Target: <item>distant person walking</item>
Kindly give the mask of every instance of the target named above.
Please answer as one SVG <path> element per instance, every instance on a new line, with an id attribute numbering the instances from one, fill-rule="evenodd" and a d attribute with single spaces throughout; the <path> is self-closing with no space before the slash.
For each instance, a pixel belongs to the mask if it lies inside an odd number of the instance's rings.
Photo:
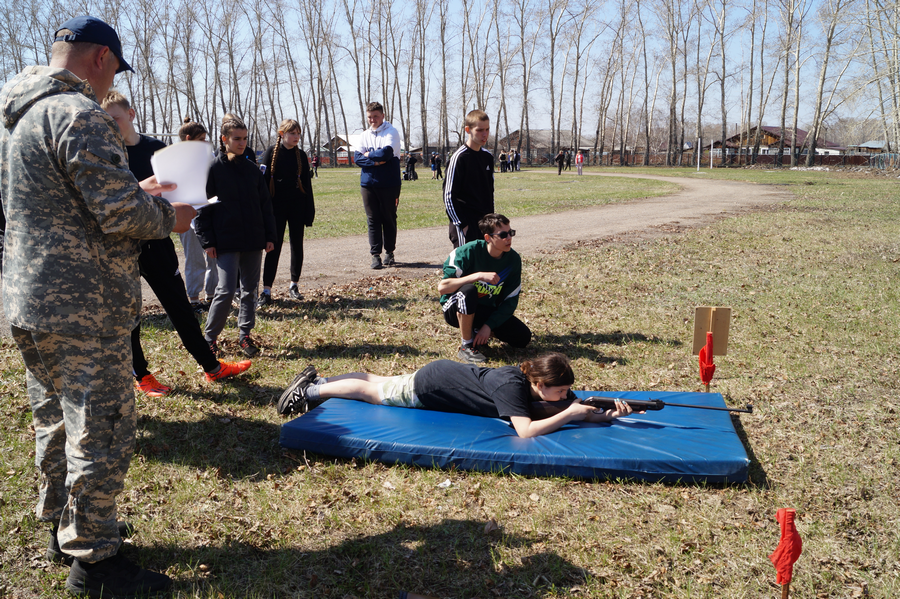
<path id="1" fill-rule="evenodd" d="M 406 160 L 406 180 L 413 181 L 419 179 L 415 169 L 415 165 L 418 161 L 414 154 L 408 153 Z"/>
<path id="2" fill-rule="evenodd" d="M 560 150 L 556 156 L 554 160 L 558 165 L 558 175 L 560 175 L 564 167 L 565 158 L 565 154 L 563 150 Z"/>
<path id="3" fill-rule="evenodd" d="M 584 157 L 582 151 L 579 150 L 576 156 L 575 163 L 576 161 L 577 175 L 583 175 L 583 169 Z"/>
<path id="4" fill-rule="evenodd" d="M 397 211 L 401 191 L 400 152 L 400 133 L 385 118 L 383 106 L 377 102 L 370 102 L 366 108 L 369 127 L 362 135 L 360 141 L 360 150 L 355 153 L 354 161 L 362 169 L 360 181 L 363 203 L 367 218 L 368 236 L 371 258 L 371 269 L 378 269 L 395 264 L 395 252 L 397 233 Z M 385 252 L 384 261 L 380 256 L 383 248 Z"/>

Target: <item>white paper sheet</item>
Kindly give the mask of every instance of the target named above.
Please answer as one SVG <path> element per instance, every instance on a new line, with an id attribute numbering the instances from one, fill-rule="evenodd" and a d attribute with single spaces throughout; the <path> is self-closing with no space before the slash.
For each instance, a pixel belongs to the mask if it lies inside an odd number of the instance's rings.
<path id="1" fill-rule="evenodd" d="M 208 142 L 194 141 L 186 141 L 171 145 L 155 153 L 151 158 L 151 164 L 158 181 L 162 183 L 176 183 L 179 187 L 175 190 L 161 195 L 170 202 L 183 202 L 196 207 L 207 205 L 206 186 L 210 165 L 213 160 L 212 146 Z"/>

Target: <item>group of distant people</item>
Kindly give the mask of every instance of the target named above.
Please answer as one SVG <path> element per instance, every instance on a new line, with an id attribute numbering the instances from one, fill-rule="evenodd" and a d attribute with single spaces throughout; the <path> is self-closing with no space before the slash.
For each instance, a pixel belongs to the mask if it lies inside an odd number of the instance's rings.
<path id="1" fill-rule="evenodd" d="M 554 159 L 558 166 L 558 175 L 561 175 L 562 171 L 571 169 L 572 157 L 572 153 L 568 148 L 563 148 L 557 154 Z M 575 156 L 575 161 L 578 175 L 583 175 L 584 156 L 582 151 L 580 149 Z"/>
<path id="2" fill-rule="evenodd" d="M 520 169 L 520 161 L 521 157 L 518 150 L 511 150 L 507 151 L 501 150 L 498 159 L 499 169 L 501 173 L 519 171 Z"/>

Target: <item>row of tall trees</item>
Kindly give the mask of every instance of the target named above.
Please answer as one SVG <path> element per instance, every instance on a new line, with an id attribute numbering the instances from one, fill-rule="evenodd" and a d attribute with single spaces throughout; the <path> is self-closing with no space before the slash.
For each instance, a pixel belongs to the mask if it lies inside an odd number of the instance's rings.
<path id="1" fill-rule="evenodd" d="M 257 148 L 272 142 L 280 119 L 294 116 L 304 125 L 304 146 L 318 149 L 335 135 L 365 128 L 364 104 L 373 99 L 384 103 L 389 119 L 402 131 L 406 147 L 453 147 L 463 141 L 463 115 L 474 107 L 485 109 L 491 117 L 495 145 L 515 129 L 522 132 L 516 147 L 528 157 L 535 129 L 549 130 L 549 149 L 592 146 L 594 156 L 640 148 L 648 156 L 652 148 L 663 148 L 671 165 L 683 162 L 686 143 L 724 138 L 757 125 L 776 124 L 783 129 L 784 152 L 796 160 L 796 127 L 810 129 L 812 145 L 838 120 L 862 123 L 857 136 L 874 135 L 887 141 L 894 152 L 900 139 L 900 4 L 886 0 L 463 0 L 451 4 L 449 0 L 272 0 L 266 2 L 199 0 L 79 0 L 63 5 L 57 0 L 2 0 L 0 73 L 4 81 L 30 64 L 47 64 L 51 33 L 69 16 L 94 13 L 117 28 L 136 73 L 120 77 L 116 85 L 132 98 L 143 132 L 174 132 L 185 117 L 201 121 L 214 133 L 223 113 L 234 112 L 247 119 Z"/>

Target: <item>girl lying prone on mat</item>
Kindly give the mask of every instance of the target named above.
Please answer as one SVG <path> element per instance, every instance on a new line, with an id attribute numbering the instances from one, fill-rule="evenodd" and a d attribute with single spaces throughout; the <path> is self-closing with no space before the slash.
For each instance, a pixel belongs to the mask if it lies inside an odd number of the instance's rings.
<path id="1" fill-rule="evenodd" d="M 616 401 L 616 409 L 603 412 L 578 402 L 570 391 L 575 376 L 567 358 L 558 353 L 551 353 L 515 366 L 488 368 L 446 360 L 433 361 L 412 374 L 387 377 L 358 372 L 320 379 L 314 367 L 309 366 L 292 381 L 279 400 L 278 409 L 280 414 L 303 413 L 331 398 L 355 399 L 373 404 L 467 414 L 509 420 L 520 437 L 533 437 L 552 432 L 572 421 L 604 422 L 633 413 L 626 403 Z M 545 402 L 562 402 L 557 410 Z"/>

